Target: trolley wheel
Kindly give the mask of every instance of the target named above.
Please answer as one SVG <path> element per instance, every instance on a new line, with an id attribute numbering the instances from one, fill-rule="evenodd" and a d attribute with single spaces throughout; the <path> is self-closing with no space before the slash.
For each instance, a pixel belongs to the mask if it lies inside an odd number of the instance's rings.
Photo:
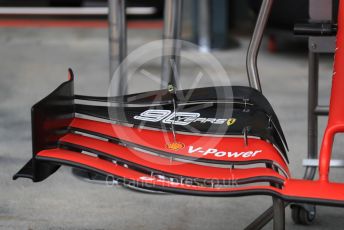
<path id="1" fill-rule="evenodd" d="M 292 206 L 291 204 L 291 209 L 292 219 L 295 224 L 304 225 L 311 225 L 314 220 L 315 220 L 316 214 L 316 209 L 314 205 L 307 205 L 293 204 Z"/>

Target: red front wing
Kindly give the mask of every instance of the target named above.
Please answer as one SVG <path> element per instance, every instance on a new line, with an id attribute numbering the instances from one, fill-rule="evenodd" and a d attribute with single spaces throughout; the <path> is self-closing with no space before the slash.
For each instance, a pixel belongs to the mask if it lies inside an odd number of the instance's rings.
<path id="1" fill-rule="evenodd" d="M 46 98 L 35 105 L 32 112 L 33 132 L 33 157 L 23 169 L 13 177 L 27 177 L 37 181 L 42 181 L 58 169 L 59 165 L 67 165 L 80 168 L 108 176 L 109 184 L 113 180 L 120 183 L 146 189 L 193 195 L 220 196 L 266 195 L 277 196 L 287 201 L 297 201 L 335 205 L 344 205 L 344 184 L 332 183 L 325 181 L 308 181 L 292 179 L 284 156 L 276 146 L 264 140 L 248 135 L 247 140 L 242 136 L 214 136 L 177 133 L 176 143 L 171 131 L 155 130 L 125 126 L 105 121 L 75 117 L 72 72 L 71 79 L 64 83 Z"/>

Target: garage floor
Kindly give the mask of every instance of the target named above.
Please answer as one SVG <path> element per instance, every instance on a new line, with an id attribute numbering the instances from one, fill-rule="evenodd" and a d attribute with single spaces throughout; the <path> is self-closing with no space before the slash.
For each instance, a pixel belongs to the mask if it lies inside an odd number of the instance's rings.
<path id="1" fill-rule="evenodd" d="M 79 180 L 71 175 L 70 168 L 64 167 L 44 182 L 35 184 L 28 180 L 22 179 L 13 182 L 11 177 L 24 165 L 31 155 L 30 116 L 30 106 L 46 95 L 67 78 L 67 68 L 72 67 L 76 74 L 76 92 L 94 95 L 106 95 L 108 80 L 108 56 L 107 33 L 106 29 L 9 29 L 1 28 L 0 33 L 0 181 L 0 229 L 139 229 L 143 230 L 162 229 L 186 229 L 190 230 L 211 229 L 242 229 L 271 204 L 271 198 L 260 196 L 237 198 L 211 198 L 176 195 L 155 195 L 132 192 L 120 187 L 112 187 L 87 183 Z M 275 54 L 267 52 L 264 44 L 259 60 L 261 79 L 264 93 L 269 99 L 279 117 L 290 147 L 291 169 L 294 177 L 300 177 L 304 174 L 301 162 L 306 152 L 306 143 L 307 53 L 295 47 L 282 45 L 283 51 Z M 247 85 L 244 63 L 248 38 L 244 37 L 236 37 L 241 46 L 227 51 L 215 51 L 214 55 L 218 58 L 230 77 L 232 84 Z M 287 208 L 287 229 L 342 229 L 344 225 L 344 209 L 324 207 L 318 207 L 318 217 L 312 227 L 302 227 L 294 225 L 291 220 L 289 208 Z M 129 32 L 129 45 L 130 51 L 149 41 L 160 39 L 162 33 L 157 30 L 135 30 Z M 328 103 L 328 92 L 330 87 L 332 58 L 324 57 L 321 66 L 321 102 Z M 129 91 L 141 91 L 157 88 L 157 83 L 143 78 L 136 78 Z M 183 79 L 184 88 L 190 87 L 195 78 L 190 76 Z M 336 139 L 335 156 L 344 145 L 344 140 Z M 333 171 L 334 179 L 342 178 L 344 174 L 339 168 Z M 187 63 L 182 65 L 185 75 L 195 67 Z M 146 67 L 159 74 L 159 62 Z M 200 82 L 200 86 L 209 84 L 206 79 Z M 321 119 L 321 131 L 327 119 Z M 265 228 L 271 229 L 271 224 Z"/>

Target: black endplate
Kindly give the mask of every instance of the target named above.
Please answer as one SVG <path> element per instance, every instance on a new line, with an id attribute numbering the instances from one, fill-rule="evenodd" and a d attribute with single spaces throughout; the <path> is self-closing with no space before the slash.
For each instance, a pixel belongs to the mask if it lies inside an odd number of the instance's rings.
<path id="1" fill-rule="evenodd" d="M 13 180 L 20 177 L 29 178 L 36 182 L 42 181 L 56 171 L 61 166 L 51 164 L 36 160 L 35 157 L 38 152 L 44 149 L 56 148 L 60 137 L 67 133 L 68 129 L 67 128 L 74 116 L 74 93 L 73 72 L 69 68 L 69 80 L 60 85 L 59 87 L 46 97 L 34 105 L 31 112 L 32 124 L 32 145 L 33 157 L 18 173 L 13 176 Z"/>

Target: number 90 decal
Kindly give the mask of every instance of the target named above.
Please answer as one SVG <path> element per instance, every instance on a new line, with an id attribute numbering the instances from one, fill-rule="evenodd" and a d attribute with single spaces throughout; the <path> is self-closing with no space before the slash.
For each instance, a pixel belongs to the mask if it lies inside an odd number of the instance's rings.
<path id="1" fill-rule="evenodd" d="M 152 110 L 147 110 L 143 112 L 138 116 L 134 116 L 134 119 L 139 120 L 153 122 L 161 122 L 167 124 L 172 124 L 184 126 L 188 125 L 193 122 L 197 122 L 204 123 L 208 122 L 214 124 L 218 124 L 220 125 L 225 123 L 229 120 L 233 120 L 233 118 L 225 119 L 208 118 L 204 118 L 200 117 L 200 113 L 184 112 L 176 112 L 176 113 L 169 110 L 160 110 L 150 109 Z M 234 120 L 233 124 L 235 122 L 235 118 Z"/>

